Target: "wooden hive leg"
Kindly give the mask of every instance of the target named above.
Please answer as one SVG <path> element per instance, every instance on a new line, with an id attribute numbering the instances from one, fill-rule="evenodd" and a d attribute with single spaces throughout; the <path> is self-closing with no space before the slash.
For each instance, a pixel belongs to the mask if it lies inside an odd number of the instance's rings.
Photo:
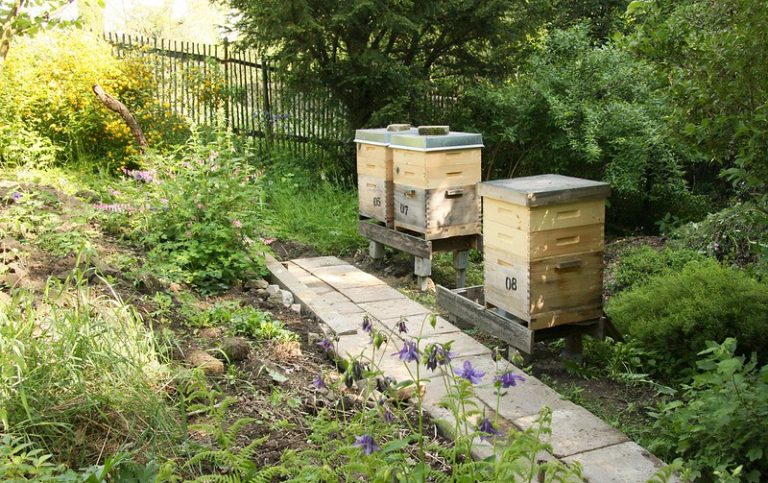
<path id="1" fill-rule="evenodd" d="M 583 344 L 582 333 L 576 333 L 565 336 L 565 346 L 563 350 L 560 354 L 562 358 L 570 360 L 580 364 L 583 359 Z"/>
<path id="2" fill-rule="evenodd" d="M 456 288 L 464 288 L 466 285 L 466 276 L 467 270 L 469 263 L 469 250 L 461 250 L 459 251 L 453 251 L 453 266 L 456 271 Z"/>
<path id="3" fill-rule="evenodd" d="M 414 273 L 417 277 L 419 291 L 426 291 L 428 288 L 428 282 L 431 275 L 431 258 L 426 258 L 415 256 L 414 259 Z"/>
<path id="4" fill-rule="evenodd" d="M 377 260 L 383 259 L 385 256 L 384 245 L 376 241 L 371 240 L 369 243 L 369 254 L 372 259 Z"/>

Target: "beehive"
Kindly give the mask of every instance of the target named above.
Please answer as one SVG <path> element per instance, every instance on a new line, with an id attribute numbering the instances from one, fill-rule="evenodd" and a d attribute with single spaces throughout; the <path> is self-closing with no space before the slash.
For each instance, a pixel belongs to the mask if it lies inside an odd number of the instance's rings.
<path id="1" fill-rule="evenodd" d="M 475 234 L 480 232 L 480 199 L 477 193 L 477 184 L 481 179 L 481 158 L 482 138 L 480 134 L 451 132 L 445 135 L 393 134 L 391 142 L 393 161 L 394 203 L 394 227 L 399 230 L 406 230 L 422 234 L 428 240 Z"/>
<path id="2" fill-rule="evenodd" d="M 355 136 L 359 202 L 359 214 L 383 222 L 391 227 L 393 222 L 393 160 L 392 151 L 389 146 L 392 134 L 398 132 L 403 133 L 407 132 L 416 133 L 409 125 L 391 125 L 386 128 L 357 130 Z"/>
<path id="3" fill-rule="evenodd" d="M 529 329 L 535 330 L 563 324 L 596 319 L 602 315 L 602 288 L 605 200 L 611 192 L 607 183 L 557 175 L 544 175 L 486 182 L 479 184 L 479 192 L 483 200 L 483 236 L 486 303 L 500 308 L 529 323 Z"/>

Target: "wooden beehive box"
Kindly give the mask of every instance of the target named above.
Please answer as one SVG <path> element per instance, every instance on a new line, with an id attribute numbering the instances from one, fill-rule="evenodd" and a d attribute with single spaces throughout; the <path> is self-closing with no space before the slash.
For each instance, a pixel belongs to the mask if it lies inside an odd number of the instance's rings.
<path id="1" fill-rule="evenodd" d="M 428 240 L 476 234 L 480 233 L 480 199 L 477 193 L 477 184 L 481 179 L 481 158 L 482 138 L 480 134 L 452 132 L 446 135 L 435 135 L 393 134 L 392 140 L 394 195 L 394 227 L 399 230 L 406 230 L 422 234 Z"/>
<path id="2" fill-rule="evenodd" d="M 557 175 L 543 175 L 515 179 L 490 181 L 479 184 L 479 192 L 483 200 L 483 236 L 486 303 L 498 307 L 527 322 L 531 330 L 596 319 L 602 315 L 602 289 L 605 201 L 610 193 L 610 185 L 600 182 Z"/>
<path id="3" fill-rule="evenodd" d="M 393 160 L 392 151 L 389 146 L 393 133 L 417 132 L 408 125 L 392 125 L 386 128 L 357 130 L 355 136 L 359 202 L 359 214 L 383 222 L 389 227 L 393 227 Z"/>

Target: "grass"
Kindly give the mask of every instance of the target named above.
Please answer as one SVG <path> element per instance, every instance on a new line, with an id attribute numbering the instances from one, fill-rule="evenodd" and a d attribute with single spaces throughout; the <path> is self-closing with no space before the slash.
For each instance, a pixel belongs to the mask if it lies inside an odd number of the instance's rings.
<path id="1" fill-rule="evenodd" d="M 49 281 L 41 300 L 36 301 L 30 292 L 17 291 L 11 301 L 0 310 L 0 412 L 4 433 L 24 435 L 59 461 L 76 468 L 129 448 L 138 453 L 158 454 L 181 433 L 173 407 L 167 405 L 166 387 L 171 373 L 161 362 L 152 331 L 146 327 L 133 307 L 122 302 L 106 283 L 94 288 L 86 283 L 87 274 L 77 271 L 64 282 Z"/>
<path id="2" fill-rule="evenodd" d="M 267 203 L 262 207 L 261 215 L 271 234 L 282 239 L 292 240 L 312 247 L 325 254 L 347 255 L 365 247 L 368 242 L 357 234 L 357 217 L 358 209 L 357 194 L 334 182 L 324 181 L 308 184 L 295 183 L 291 178 L 284 178 L 267 184 Z"/>

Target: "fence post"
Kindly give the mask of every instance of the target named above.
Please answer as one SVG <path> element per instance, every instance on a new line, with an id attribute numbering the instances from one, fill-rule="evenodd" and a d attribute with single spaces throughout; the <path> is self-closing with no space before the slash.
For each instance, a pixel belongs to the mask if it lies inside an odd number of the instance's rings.
<path id="1" fill-rule="evenodd" d="M 270 89 L 270 80 L 269 67 L 266 59 L 262 59 L 261 61 L 263 97 L 263 107 L 264 111 L 263 116 L 266 128 L 265 134 L 267 141 L 268 149 L 271 145 L 273 131 L 273 114 L 271 110 Z"/>
<path id="2" fill-rule="evenodd" d="M 228 127 L 232 127 L 230 116 L 230 108 L 231 92 L 229 74 L 229 41 L 225 36 L 223 45 L 224 55 L 223 61 L 224 69 L 224 82 L 225 88 L 224 93 L 225 125 Z"/>

